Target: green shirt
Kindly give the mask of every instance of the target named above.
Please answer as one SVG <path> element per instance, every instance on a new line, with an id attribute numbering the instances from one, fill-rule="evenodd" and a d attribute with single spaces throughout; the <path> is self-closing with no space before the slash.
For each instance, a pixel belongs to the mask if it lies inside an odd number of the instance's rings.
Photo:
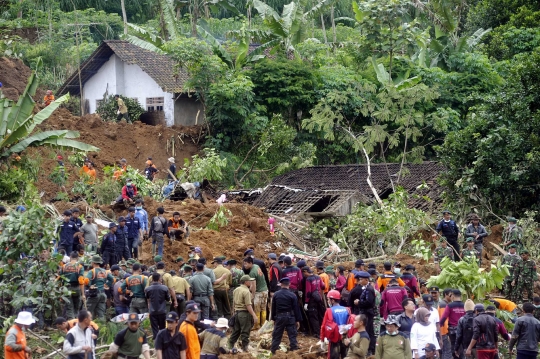
<path id="1" fill-rule="evenodd" d="M 80 285 L 79 279 L 80 277 L 84 277 L 84 270 L 83 266 L 76 262 L 74 263 L 71 262 L 66 264 L 60 269 L 60 274 L 64 276 L 66 278 L 66 282 L 70 285 L 72 286 L 76 286 Z"/>
<path id="2" fill-rule="evenodd" d="M 105 284 L 109 287 L 112 287 L 114 283 L 114 279 L 112 275 L 102 268 L 97 267 L 90 270 L 85 276 L 90 280 L 89 283 L 90 286 L 95 286 L 98 290 L 103 291 Z"/>
<path id="3" fill-rule="evenodd" d="M 118 333 L 115 338 L 114 342 L 119 348 L 117 353 L 123 356 L 138 357 L 142 354 L 142 348 L 144 344 L 147 344 L 147 338 L 145 333 L 140 329 L 135 332 L 133 332 L 127 328 Z"/>
<path id="4" fill-rule="evenodd" d="M 252 278 L 255 278 L 256 282 L 256 292 L 261 292 L 268 291 L 268 288 L 263 274 L 259 266 L 255 264 L 253 264 L 253 266 L 250 271 L 248 275 Z"/>
<path id="5" fill-rule="evenodd" d="M 192 293 L 194 297 L 197 296 L 208 297 L 214 295 L 213 286 L 211 281 L 209 277 L 202 272 L 196 272 L 188 281 L 192 289 Z"/>
<path id="6" fill-rule="evenodd" d="M 126 289 L 129 289 L 133 294 L 133 298 L 145 298 L 144 290 L 148 285 L 148 278 L 142 275 L 133 275 L 127 278 L 127 280 L 122 283 L 120 289 L 122 293 L 126 294 Z"/>
<path id="7" fill-rule="evenodd" d="M 410 340 L 401 334 L 393 336 L 389 335 L 385 332 L 378 337 L 376 344 L 375 359 L 412 359 Z"/>

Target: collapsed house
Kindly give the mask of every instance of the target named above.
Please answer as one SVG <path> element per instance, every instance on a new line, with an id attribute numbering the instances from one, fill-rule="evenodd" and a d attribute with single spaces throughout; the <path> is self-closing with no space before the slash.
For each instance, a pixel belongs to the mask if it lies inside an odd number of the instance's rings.
<path id="1" fill-rule="evenodd" d="M 368 175 L 368 167 L 365 163 L 358 165 L 345 165 L 317 166 L 296 170 L 274 178 L 270 184 L 260 192 L 252 202 L 253 206 L 262 207 L 267 212 L 277 216 L 306 215 L 312 217 L 320 217 L 343 216 L 351 213 L 359 202 L 367 205 L 372 204 L 375 200 L 374 194 L 367 181 Z M 410 194 L 409 207 L 421 209 L 426 212 L 433 212 L 439 210 L 442 203 L 441 196 L 443 189 L 437 182 L 437 178 L 444 168 L 440 163 L 427 161 L 420 164 L 405 164 L 402 169 L 401 163 L 391 163 L 371 164 L 370 168 L 372 185 L 380 198 L 385 200 L 399 186 L 404 188 Z"/>

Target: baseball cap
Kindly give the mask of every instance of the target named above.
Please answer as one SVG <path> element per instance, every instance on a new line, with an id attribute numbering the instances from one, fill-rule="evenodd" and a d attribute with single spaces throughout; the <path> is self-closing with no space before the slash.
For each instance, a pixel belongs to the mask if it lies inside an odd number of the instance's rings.
<path id="1" fill-rule="evenodd" d="M 178 321 L 179 319 L 179 317 L 177 313 L 173 311 L 172 311 L 168 313 L 166 317 L 166 321 L 171 322 Z"/>
<path id="2" fill-rule="evenodd" d="M 240 283 L 245 283 L 247 281 L 254 281 L 255 279 L 250 277 L 249 275 L 243 275 L 240 279 Z"/>
<path id="3" fill-rule="evenodd" d="M 269 259 L 277 260 L 277 255 L 274 253 L 269 253 L 268 256 Z"/>
<path id="4" fill-rule="evenodd" d="M 360 271 L 355 274 L 355 279 L 364 278 L 370 278 L 370 274 L 368 272 L 364 271 Z"/>
<path id="5" fill-rule="evenodd" d="M 362 259 L 358 259 L 357 261 L 356 259 L 355 266 L 358 267 L 362 265 L 364 265 L 364 261 Z"/>
<path id="6" fill-rule="evenodd" d="M 120 270 L 120 267 L 117 265 L 112 265 L 110 269 L 111 271 Z"/>
<path id="7" fill-rule="evenodd" d="M 433 298 L 432 296 L 428 294 L 424 294 L 423 296 L 422 294 L 422 299 L 424 303 L 428 305 L 432 305 L 434 301 L 433 302 Z"/>
<path id="8" fill-rule="evenodd" d="M 302 268 L 306 266 L 306 262 L 303 260 L 301 260 L 297 262 L 297 266 L 298 268 Z"/>
<path id="9" fill-rule="evenodd" d="M 441 290 L 436 286 L 433 286 L 429 287 L 429 292 L 438 292 Z"/>
<path id="10" fill-rule="evenodd" d="M 131 323 L 135 322 L 139 323 L 140 321 L 138 314 L 134 313 L 130 313 L 127 320 L 127 323 Z"/>
<path id="11" fill-rule="evenodd" d="M 284 278 L 280 279 L 280 283 L 286 283 L 284 282 L 290 283 L 290 278 L 288 277 L 282 277 Z"/>
<path id="12" fill-rule="evenodd" d="M 253 249 L 247 249 L 244 253 L 243 255 L 245 256 L 250 255 L 252 255 L 254 253 Z"/>
<path id="13" fill-rule="evenodd" d="M 424 351 L 430 351 L 428 352 L 434 351 L 436 350 L 436 346 L 434 344 L 430 343 L 426 344 L 426 345 L 424 349 Z"/>
<path id="14" fill-rule="evenodd" d="M 198 304 L 199 303 L 191 303 L 187 305 L 185 311 L 188 312 L 192 312 L 197 313 L 201 312 L 201 310 Z"/>

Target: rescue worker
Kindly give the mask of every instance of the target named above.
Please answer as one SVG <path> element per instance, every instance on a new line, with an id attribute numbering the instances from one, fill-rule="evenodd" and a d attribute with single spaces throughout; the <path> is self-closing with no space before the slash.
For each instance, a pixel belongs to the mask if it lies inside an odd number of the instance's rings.
<path id="1" fill-rule="evenodd" d="M 367 321 L 366 329 L 370 337 L 369 353 L 372 354 L 375 352 L 376 337 L 375 326 L 379 324 L 375 322 L 375 318 L 380 317 L 380 313 L 379 309 L 381 300 L 377 298 L 380 296 L 379 292 L 375 289 L 370 281 L 371 275 L 364 271 L 360 271 L 355 276 L 358 280 L 359 285 L 361 286 L 363 290 L 360 296 L 358 303 L 356 303 L 359 309 L 359 313 L 366 316 Z"/>
<path id="2" fill-rule="evenodd" d="M 190 286 L 187 280 L 181 276 L 180 272 L 171 273 L 174 271 L 170 271 L 172 276 L 169 282 L 169 288 L 173 290 L 177 305 L 176 307 L 171 306 L 171 312 L 176 311 L 180 316 L 185 310 L 186 302 L 191 300 L 191 293 Z"/>
<path id="3" fill-rule="evenodd" d="M 280 289 L 279 286 L 280 280 L 282 277 L 282 270 L 280 265 L 277 259 L 277 255 L 274 253 L 268 253 L 268 260 L 270 264 L 269 279 L 269 296 L 272 298 L 275 292 L 276 292 Z"/>
<path id="4" fill-rule="evenodd" d="M 72 213 L 69 209 L 63 212 L 64 220 L 58 229 L 59 231 L 59 241 L 58 250 L 63 249 L 68 253 L 71 253 L 74 249 L 74 244 L 79 244 L 74 240 L 81 235 L 80 229 L 72 219 Z"/>
<path id="5" fill-rule="evenodd" d="M 451 213 L 447 210 L 442 211 L 443 218 L 438 224 L 436 228 L 437 233 L 432 236 L 437 236 L 437 234 L 445 237 L 447 242 L 453 249 L 453 258 L 456 262 L 460 260 L 458 255 L 460 252 L 460 247 L 458 242 L 459 230 L 455 221 L 451 219 Z"/>
<path id="6" fill-rule="evenodd" d="M 86 223 L 80 229 L 83 235 L 84 241 L 85 246 L 87 251 L 94 253 L 96 253 L 98 248 L 98 226 L 93 221 L 93 216 L 89 212 L 86 216 Z"/>
<path id="7" fill-rule="evenodd" d="M 216 305 L 217 315 L 219 318 L 223 317 L 229 320 L 231 313 L 228 295 L 228 289 L 232 282 L 232 278 L 231 273 L 228 269 L 223 266 L 223 257 L 216 257 L 212 263 L 214 263 L 215 267 L 213 270 L 216 278 L 226 277 L 226 279 L 218 283 L 216 282 L 214 285 L 214 298 Z"/>
<path id="8" fill-rule="evenodd" d="M 254 250 L 250 248 L 248 248 L 244 253 L 244 258 L 250 257 L 253 259 L 253 263 L 257 265 L 260 268 L 267 286 L 268 288 L 269 282 L 268 273 L 265 262 L 261 259 L 255 258 L 254 254 Z M 250 270 L 244 267 L 243 269 L 245 274 L 249 274 Z"/>
<path id="9" fill-rule="evenodd" d="M 434 262 L 436 266 L 439 273 L 441 272 L 440 262 L 445 258 L 450 258 L 448 259 L 453 260 L 454 255 L 453 250 L 451 247 L 449 247 L 445 237 L 443 236 L 439 238 L 440 245 L 435 249 L 434 254 Z"/>
<path id="10" fill-rule="evenodd" d="M 200 359 L 218 359 L 219 354 L 237 354 L 237 348 L 229 349 L 228 346 L 228 339 L 226 335 L 226 332 L 229 327 L 227 318 L 219 318 L 216 323 L 214 328 L 208 328 L 199 334 L 199 340 L 202 345 Z"/>
<path id="11" fill-rule="evenodd" d="M 87 303 L 88 310 L 92 313 L 93 317 L 103 320 L 105 318 L 106 304 L 107 297 L 104 290 L 113 286 L 113 276 L 100 266 L 103 262 L 101 257 L 97 255 L 92 257 L 92 269 L 86 273 L 86 277 L 89 281 L 89 289 Z"/>
<path id="12" fill-rule="evenodd" d="M 210 278 L 204 274 L 204 264 L 200 263 L 197 263 L 196 268 L 196 272 L 188 281 L 190 285 L 193 290 L 193 300 L 199 304 L 200 308 L 201 316 L 200 320 L 210 319 L 210 311 L 215 310 L 214 297 L 214 290 Z"/>
<path id="13" fill-rule="evenodd" d="M 185 337 L 179 330 L 179 315 L 175 312 L 171 311 L 166 316 L 166 328 L 159 331 L 155 340 L 155 347 L 157 354 L 157 358 L 162 359 L 180 359 L 186 357 L 187 343 Z"/>
<path id="14" fill-rule="evenodd" d="M 474 240 L 474 247 L 480 254 L 482 257 L 483 247 L 483 241 L 488 235 L 488 234 L 484 226 L 479 222 L 480 218 L 477 214 L 473 214 L 470 219 L 471 223 L 470 222 L 466 228 L 465 235 L 467 237 L 472 237 Z"/>
<path id="15" fill-rule="evenodd" d="M 396 279 L 399 286 L 404 287 L 405 283 L 393 272 L 392 271 L 392 263 L 388 262 L 386 262 L 382 265 L 384 266 L 384 271 L 382 275 L 381 274 L 377 280 L 377 283 L 378 287 L 381 292 L 385 289 L 388 284 L 392 279 Z"/>
<path id="16" fill-rule="evenodd" d="M 455 353 L 457 357 L 461 356 L 466 350 L 468 348 L 473 336 L 473 323 L 475 315 L 474 311 L 475 309 L 475 304 L 471 299 L 467 299 L 464 304 L 465 315 L 459 319 L 456 331 L 456 339 L 455 346 L 457 353 Z"/>
<path id="17" fill-rule="evenodd" d="M 240 279 L 244 274 L 242 270 L 237 267 L 237 261 L 233 259 L 229 259 L 231 260 L 226 261 L 226 265 L 227 269 L 231 272 L 231 282 L 230 287 L 228 291 L 229 302 L 230 304 L 231 312 L 234 307 L 233 304 L 233 291 L 241 285 L 240 280 Z"/>
<path id="18" fill-rule="evenodd" d="M 71 209 L 72 215 L 71 220 L 76 224 L 79 229 L 83 226 L 82 220 L 80 218 L 80 210 L 76 207 L 75 207 Z"/>
<path id="19" fill-rule="evenodd" d="M 452 350 L 452 355 L 457 359 L 458 357 L 454 356 L 457 348 L 455 347 L 457 332 L 457 326 L 460 318 L 464 316 L 465 314 L 464 304 L 461 299 L 461 291 L 458 289 L 454 289 L 452 292 L 452 302 L 447 304 L 442 316 L 440 319 L 440 325 L 443 326 L 448 319 L 448 333 L 451 346 Z"/>
<path id="20" fill-rule="evenodd" d="M 302 316 L 299 309 L 297 296 L 289 289 L 290 285 L 290 280 L 288 277 L 284 277 L 280 280 L 281 287 L 282 288 L 275 292 L 272 299 L 271 314 L 270 320 L 274 320 L 274 328 L 272 334 L 271 352 L 274 355 L 280 345 L 283 336 L 283 332 L 286 330 L 290 346 L 289 351 L 298 350 L 297 331 L 302 320 Z"/>
<path id="21" fill-rule="evenodd" d="M 415 268 L 412 264 L 408 264 L 405 266 L 405 270 L 401 278 L 404 281 L 407 292 L 408 297 L 412 298 L 416 298 L 420 296 L 419 286 L 418 283 L 417 279 L 412 272 L 416 269 Z"/>
<path id="22" fill-rule="evenodd" d="M 155 255 L 153 261 L 154 259 L 154 264 L 148 268 L 148 272 L 152 273 L 156 271 L 157 271 L 157 264 L 161 262 L 162 260 L 162 255 Z"/>
<path id="23" fill-rule="evenodd" d="M 123 157 L 120 161 L 120 167 L 119 169 L 114 171 L 113 175 L 113 179 L 116 181 L 118 181 L 121 177 L 127 170 L 127 160 L 124 158 Z"/>
<path id="24" fill-rule="evenodd" d="M 84 276 L 84 269 L 82 265 L 78 263 L 79 257 L 78 252 L 72 252 L 70 256 L 70 262 L 59 268 L 59 273 L 65 280 L 66 286 L 71 294 L 68 298 L 68 300 L 65 304 L 66 318 L 71 319 L 75 318 L 78 311 L 81 305 L 81 300 L 84 301 L 86 300 L 84 292 L 84 285 L 88 283 Z"/>
<path id="25" fill-rule="evenodd" d="M 79 359 L 81 356 L 88 359 L 93 359 L 94 355 L 95 341 L 93 337 L 93 331 L 90 324 L 91 322 L 91 313 L 86 310 L 82 310 L 78 312 L 77 323 L 70 328 L 65 338 L 63 346 L 63 353 L 67 355 L 67 359 Z"/>
<path id="26" fill-rule="evenodd" d="M 127 241 L 129 256 L 127 259 L 132 258 L 138 258 L 138 251 L 139 239 L 142 238 L 142 225 L 140 219 L 135 215 L 136 210 L 135 207 L 129 207 L 127 216 L 125 219 L 125 224 L 128 229 L 128 237 Z"/>
<path id="27" fill-rule="evenodd" d="M 131 296 L 130 312 L 133 313 L 143 314 L 148 312 L 148 308 L 147 303 L 145 299 L 145 289 L 148 285 L 148 278 L 140 274 L 141 270 L 141 265 L 137 263 L 133 265 L 132 272 L 134 273 L 124 281 L 126 282 L 120 286 L 119 291 L 121 294 L 120 299 L 123 300 L 123 297 L 127 295 Z"/>
<path id="28" fill-rule="evenodd" d="M 474 247 L 474 240 L 471 236 L 466 239 L 466 248 L 463 249 L 461 253 L 461 257 L 464 259 L 468 257 L 471 258 L 475 258 L 479 265 L 481 264 L 480 252 L 477 251 Z"/>
<path id="29" fill-rule="evenodd" d="M 167 176 L 168 181 L 170 182 L 175 180 L 177 168 L 176 166 L 174 157 L 171 157 L 167 159 L 170 164 L 169 169 L 170 173 Z M 172 173 L 172 177 L 171 175 Z"/>
<path id="30" fill-rule="evenodd" d="M 116 259 L 117 261 L 121 261 L 123 259 L 127 260 L 131 258 L 130 251 L 128 246 L 129 241 L 128 236 L 129 238 L 129 229 L 126 224 L 127 222 L 125 217 L 120 216 L 118 220 L 118 225 L 117 229 L 115 233 L 116 239 L 115 247 Z"/>
<path id="31" fill-rule="evenodd" d="M 521 227 L 517 226 L 517 222 L 516 218 L 512 217 L 507 217 L 508 226 L 503 232 L 503 247 L 507 248 L 511 244 L 516 244 L 519 251 L 522 247 L 523 230 Z"/>
<path id="32" fill-rule="evenodd" d="M 116 232 L 118 227 L 116 223 L 111 222 L 109 225 L 109 232 L 103 237 L 99 253 L 103 256 L 103 262 L 105 266 L 107 265 L 111 266 L 118 263 L 116 255 Z"/>
<path id="33" fill-rule="evenodd" d="M 131 181 L 133 180 L 128 178 L 127 180 L 126 178 L 126 185 L 123 186 L 121 191 L 121 195 L 117 198 L 117 203 L 122 203 L 127 207 L 131 206 L 137 198 L 138 194 L 138 193 L 136 185 Z"/>
<path id="34" fill-rule="evenodd" d="M 150 359 L 150 350 L 146 334 L 142 328 L 140 328 L 140 320 L 138 314 L 134 313 L 130 313 L 127 320 L 127 327 L 116 334 L 114 341 L 109 347 L 109 351 L 113 356 L 117 353 L 119 359 L 128 359 L 139 358 L 142 353 L 144 359 Z"/>
<path id="35" fill-rule="evenodd" d="M 152 237 L 152 256 L 156 255 L 156 245 L 157 247 L 157 253 L 159 256 L 163 256 L 164 235 L 170 237 L 168 232 L 167 221 L 163 215 L 165 211 L 163 207 L 159 207 L 157 210 L 157 216 L 153 217 L 151 221 L 149 232 L 149 236 Z"/>
<path id="36" fill-rule="evenodd" d="M 356 316 L 352 327 L 358 331 L 350 339 L 346 338 L 343 342 L 349 348 L 346 359 L 366 359 L 369 349 L 370 337 L 366 330 L 367 320 L 366 316 L 362 314 Z"/>
<path id="37" fill-rule="evenodd" d="M 55 97 L 52 92 L 51 90 L 47 90 L 43 100 L 43 105 L 44 103 L 45 107 L 50 105 L 51 103 L 55 101 Z"/>
<path id="38" fill-rule="evenodd" d="M 527 293 L 527 299 L 529 302 L 533 300 L 533 293 L 534 281 L 536 281 L 538 276 L 537 271 L 536 264 L 534 260 L 529 259 L 529 251 L 526 249 L 521 249 L 520 254 L 522 261 L 517 264 L 514 274 L 514 278 L 511 284 L 514 289 L 512 297 L 512 301 L 516 303 L 524 303 L 524 294 Z"/>
<path id="39" fill-rule="evenodd" d="M 130 302 L 128 298 L 122 296 L 119 290 L 121 286 L 125 283 L 125 280 L 131 275 L 126 273 L 122 277 L 122 279 L 116 282 L 113 287 L 113 302 L 116 315 L 125 314 L 129 313 L 129 308 Z"/>
<path id="40" fill-rule="evenodd" d="M 410 342 L 408 336 L 399 331 L 399 324 L 395 315 L 390 315 L 385 321 L 385 331 L 381 333 L 377 340 L 375 355 L 375 359 L 412 359 L 412 354 Z"/>
<path id="41" fill-rule="evenodd" d="M 146 239 L 148 235 L 149 230 L 148 213 L 144 210 L 143 206 L 143 202 L 140 198 L 135 201 L 135 215 L 139 220 L 141 227 L 141 232 L 142 238 L 139 239 Z M 139 257 L 134 257 L 137 258 Z"/>
<path id="42" fill-rule="evenodd" d="M 518 318 L 516 321 L 508 347 L 509 353 L 513 354 L 517 354 L 517 359 L 523 359 L 536 358 L 538 355 L 538 342 L 540 342 L 540 321 L 536 320 L 533 315 L 534 309 L 534 304 L 527 302 L 523 304 L 523 309 L 524 315 Z M 517 353 L 513 349 L 517 343 L 516 349 Z"/>
<path id="43" fill-rule="evenodd" d="M 57 317 L 53 324 L 61 333 L 65 334 L 76 325 L 77 325 L 79 321 L 79 317 L 77 314 L 77 317 L 68 321 L 66 318 L 61 317 Z M 90 312 L 86 311 L 89 315 L 90 322 L 89 327 L 92 333 L 92 338 L 95 343 L 99 334 L 99 325 L 92 320 L 92 316 Z M 80 312 L 80 310 L 78 314 L 82 313 Z"/>
<path id="44" fill-rule="evenodd" d="M 255 279 L 251 289 L 254 294 L 254 313 L 258 316 L 260 325 L 262 326 L 266 320 L 266 312 L 268 296 L 268 288 L 262 271 L 260 267 L 256 264 L 254 264 L 254 260 L 251 256 L 244 257 L 244 271 L 249 269 L 249 277 Z M 258 329 L 259 325 L 255 324 L 254 328 Z"/>
<path id="45" fill-rule="evenodd" d="M 312 270 L 308 267 L 304 267 L 302 271 L 305 279 L 305 283 L 304 310 L 306 311 L 311 329 L 313 335 L 318 338 L 320 335 L 320 330 L 321 324 L 325 311 L 325 307 L 323 303 L 323 297 L 324 284 L 318 275 L 313 274 Z"/>
<path id="46" fill-rule="evenodd" d="M 150 320 L 154 341 L 160 330 L 165 329 L 165 322 L 167 311 L 167 302 L 171 302 L 171 298 L 169 288 L 160 282 L 161 274 L 156 272 L 152 274 L 152 283 L 144 289 L 145 296 L 148 302 L 149 308 Z"/>
<path id="47" fill-rule="evenodd" d="M 130 122 L 128 111 L 128 109 L 123 100 L 117 93 L 115 96 L 115 100 L 117 104 L 118 108 L 117 109 L 117 122 L 119 122 L 123 117 L 128 122 Z"/>
<path id="48" fill-rule="evenodd" d="M 329 347 L 328 350 L 328 359 L 340 359 L 345 357 L 347 349 L 339 332 L 335 335 L 335 330 L 328 332 L 332 325 L 336 325 L 338 326 L 348 324 L 350 313 L 347 307 L 340 306 L 341 294 L 336 290 L 330 290 L 327 295 L 328 301 L 328 307 L 325 312 L 320 332 L 320 340 L 324 342 L 328 342 Z"/>
<path id="49" fill-rule="evenodd" d="M 517 245 L 513 243 L 513 244 L 508 245 L 508 253 L 503 257 L 502 264 L 508 265 L 509 274 L 504 280 L 504 285 L 503 289 L 504 295 L 508 298 L 512 298 L 513 290 L 512 283 L 515 278 L 514 274 L 518 263 L 522 261 L 521 257 L 517 253 Z"/>
<path id="50" fill-rule="evenodd" d="M 187 344 L 189 343 L 188 347 L 186 351 L 186 359 L 199 359 L 201 350 L 200 344 L 195 324 L 198 320 L 199 315 L 201 310 L 198 303 L 191 303 L 186 306 L 186 316 L 185 320 L 181 323 L 180 328 L 180 332 L 185 336 Z"/>
<path id="51" fill-rule="evenodd" d="M 182 243 L 187 245 L 191 245 L 188 239 L 190 232 L 186 222 L 180 218 L 180 212 L 175 211 L 177 212 L 173 212 L 173 217 L 168 220 L 168 224 L 169 238 L 173 241 L 181 238 L 183 239 Z"/>
<path id="52" fill-rule="evenodd" d="M 382 292 L 381 299 L 380 308 L 382 317 L 386 319 L 390 315 L 398 315 L 403 312 L 402 303 L 405 298 L 407 298 L 407 291 L 403 288 L 399 286 L 396 278 L 394 278 L 389 281 L 387 288 Z"/>
<path id="53" fill-rule="evenodd" d="M 31 356 L 32 352 L 31 348 L 27 346 L 25 331 L 29 326 L 35 323 L 31 313 L 26 311 L 20 311 L 18 315 L 10 329 L 7 332 L 5 337 L 4 352 L 4 359 L 25 359 Z"/>
<path id="54" fill-rule="evenodd" d="M 251 293 L 250 289 L 255 278 L 252 278 L 247 275 L 243 275 L 240 279 L 240 286 L 234 290 L 233 297 L 233 302 L 235 314 L 235 319 L 232 333 L 229 340 L 229 347 L 232 348 L 240 338 L 242 350 L 248 351 L 249 347 L 249 340 L 250 332 L 254 324 L 258 322 L 259 319 L 253 309 L 251 298 Z"/>

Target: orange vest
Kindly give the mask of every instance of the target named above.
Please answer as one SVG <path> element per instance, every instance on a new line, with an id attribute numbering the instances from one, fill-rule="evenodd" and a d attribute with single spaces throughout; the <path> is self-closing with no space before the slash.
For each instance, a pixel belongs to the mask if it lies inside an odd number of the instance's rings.
<path id="1" fill-rule="evenodd" d="M 27 358 L 27 354 L 24 350 L 26 347 L 26 338 L 24 333 L 21 328 L 14 324 L 10 329 L 11 330 L 9 331 L 14 330 L 17 332 L 16 337 L 16 344 L 21 345 L 23 350 L 15 352 L 13 351 L 11 347 L 5 345 L 5 359 L 25 359 Z"/>

